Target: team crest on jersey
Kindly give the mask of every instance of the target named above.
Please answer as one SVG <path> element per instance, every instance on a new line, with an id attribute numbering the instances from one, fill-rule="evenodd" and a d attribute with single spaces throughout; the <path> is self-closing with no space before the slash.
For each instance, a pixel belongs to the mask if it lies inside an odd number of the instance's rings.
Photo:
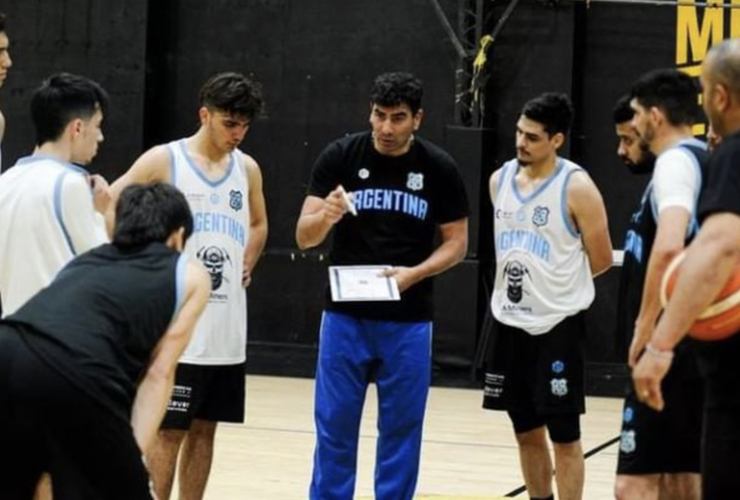
<path id="1" fill-rule="evenodd" d="M 630 406 L 624 409 L 624 414 L 623 418 L 625 423 L 628 423 L 632 421 L 633 417 L 633 410 Z"/>
<path id="2" fill-rule="evenodd" d="M 365 180 L 369 178 L 370 174 L 369 170 L 366 168 L 361 168 L 358 172 L 358 177 L 363 180 Z"/>
<path id="3" fill-rule="evenodd" d="M 210 276 L 211 280 L 211 291 L 214 292 L 220 288 L 224 281 L 229 282 L 228 278 L 224 277 L 224 271 L 227 264 L 232 265 L 228 252 L 222 248 L 214 246 L 203 247 L 197 252 L 196 256 L 203 264 Z"/>
<path id="4" fill-rule="evenodd" d="M 529 271 L 521 262 L 514 260 L 507 262 L 503 271 L 506 276 L 507 286 L 507 297 L 511 302 L 516 304 L 521 302 L 524 293 L 523 282 L 525 276 L 529 275 Z"/>
<path id="5" fill-rule="evenodd" d="M 230 207 L 237 212 L 243 208 L 243 195 L 241 191 L 237 190 L 231 190 L 229 193 L 230 198 L 229 203 Z"/>
<path id="6" fill-rule="evenodd" d="M 423 183 L 424 181 L 423 174 L 419 173 L 409 173 L 408 176 L 407 185 L 408 189 L 414 191 L 418 191 L 423 189 Z"/>
<path id="7" fill-rule="evenodd" d="M 537 206 L 534 210 L 532 221 L 536 227 L 540 227 L 544 226 L 548 223 L 549 217 L 549 212 L 550 214 L 549 208 L 541 206 Z"/>
<path id="8" fill-rule="evenodd" d="M 558 379 L 553 379 L 550 381 L 552 394 L 559 397 L 565 397 L 568 393 L 567 379 L 563 378 Z"/>
<path id="9" fill-rule="evenodd" d="M 621 435 L 620 444 L 620 448 L 622 452 L 627 453 L 633 453 L 636 449 L 636 445 L 635 432 L 633 429 L 628 431 L 622 431 Z"/>

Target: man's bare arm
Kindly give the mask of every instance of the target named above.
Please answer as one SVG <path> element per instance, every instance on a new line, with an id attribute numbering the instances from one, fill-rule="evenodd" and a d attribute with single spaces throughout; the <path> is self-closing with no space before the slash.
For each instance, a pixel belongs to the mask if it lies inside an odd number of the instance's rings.
<path id="1" fill-rule="evenodd" d="M 585 249 L 589 259 L 592 275 L 596 276 L 608 270 L 613 263 L 611 238 L 609 234 L 607 217 L 603 199 L 597 187 L 588 175 L 584 172 L 575 172 L 571 177 L 567 191 L 569 211 L 577 228 L 580 232 Z"/>

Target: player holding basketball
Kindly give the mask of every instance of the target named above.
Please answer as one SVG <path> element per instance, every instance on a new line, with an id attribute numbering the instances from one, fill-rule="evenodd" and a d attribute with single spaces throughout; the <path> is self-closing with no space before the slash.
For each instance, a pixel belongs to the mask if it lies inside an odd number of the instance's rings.
<path id="1" fill-rule="evenodd" d="M 244 422 L 247 319 L 245 287 L 249 284 L 251 273 L 264 247 L 267 234 L 267 221 L 260 170 L 256 160 L 236 149 L 244 138 L 252 121 L 261 112 L 262 100 L 259 86 L 239 73 L 221 73 L 209 78 L 200 91 L 200 129 L 190 137 L 155 147 L 143 154 L 111 188 L 114 196 L 130 183 L 166 182 L 184 191 L 194 215 L 195 229 L 185 249 L 190 256 L 200 259 L 210 273 L 212 290 L 209 303 L 180 362 L 170 405 L 157 440 L 148 456 L 156 492 L 160 500 L 169 499 L 179 454 L 179 499 L 184 500 L 203 498 L 211 467 L 217 422 Z"/>
<path id="2" fill-rule="evenodd" d="M 467 248 L 468 206 L 463 183 L 453 159 L 438 147 L 415 135 L 423 118 L 421 82 L 409 73 L 389 73 L 377 76 L 371 94 L 370 122 L 372 131 L 353 134 L 329 144 L 316 161 L 295 234 L 299 248 L 318 246 L 334 228 L 330 260 L 339 265 L 387 264 L 393 266 L 387 274 L 396 280 L 402 297 L 398 302 L 335 302 L 328 298 L 321 325 L 315 396 L 316 443 L 313 473 L 309 496 L 311 500 L 346 500 L 354 497 L 359 429 L 368 381 L 375 379 L 379 401 L 378 422 L 379 433 L 375 474 L 375 498 L 379 500 L 412 500 L 417 482 L 425 407 L 431 375 L 432 277 L 452 267 L 464 257 Z M 353 194 L 358 215 L 348 215 L 342 187 Z M 442 241 L 435 247 L 435 235 Z"/>
<path id="3" fill-rule="evenodd" d="M 494 230 L 497 269 L 491 306 L 496 322 L 496 337 L 492 344 L 485 382 L 484 408 L 506 410 L 512 422 L 518 444 L 523 475 L 531 499 L 553 499 L 552 482 L 553 467 L 548 447 L 546 427 L 554 448 L 558 497 L 562 500 L 581 499 L 583 490 L 584 464 L 580 438 L 580 414 L 585 411 L 584 390 L 585 311 L 594 299 L 593 277 L 607 270 L 612 265 L 612 251 L 603 201 L 597 187 L 582 168 L 556 154 L 565 142 L 572 120 L 571 102 L 564 94 L 546 93 L 526 102 L 516 126 L 517 158 L 506 163 L 490 177 L 490 193 L 494 211 Z"/>
<path id="4" fill-rule="evenodd" d="M 740 171 L 737 166 L 740 161 L 740 78 L 737 69 L 740 65 L 740 40 L 730 39 L 712 47 L 702 65 L 703 105 L 714 131 L 723 139 L 712 157 L 697 214 L 702 222 L 699 233 L 688 248 L 673 294 L 653 333 L 648 353 L 642 356 L 633 372 L 636 395 L 653 409 L 661 410 L 671 402 L 664 399 L 661 385 L 677 356 L 676 347 L 699 315 L 714 299 L 740 261 Z M 724 340 L 702 343 L 699 350 L 699 365 L 705 381 L 705 397 L 701 460 L 702 484 L 702 498 L 710 500 L 736 497 L 740 489 L 740 354 L 740 334 Z"/>
<path id="5" fill-rule="evenodd" d="M 0 498 L 7 500 L 29 500 L 41 471 L 50 470 L 56 499 L 152 500 L 147 471 L 141 457 L 155 436 L 171 391 L 177 359 L 187 344 L 196 321 L 209 297 L 209 276 L 200 264 L 180 253 L 194 225 L 185 197 L 170 185 L 131 186 L 122 195 L 116 211 L 117 224 L 112 243 L 90 250 L 70 262 L 48 286 L 0 324 L 0 449 L 13 459 L 6 460 L 0 473 Z"/>
<path id="6" fill-rule="evenodd" d="M 698 89 L 691 76 L 673 69 L 649 72 L 634 83 L 631 94 L 632 123 L 641 139 L 656 157 L 652 178 L 631 221 L 625 242 L 625 261 L 620 289 L 620 323 L 625 330 L 617 333 L 628 337 L 633 334 L 628 357 L 628 364 L 633 368 L 640 356 L 653 356 L 652 347 L 646 347 L 661 311 L 659 292 L 661 280 L 670 261 L 681 251 L 697 230 L 696 209 L 703 177 L 709 160 L 706 144 L 693 137 L 692 128 L 698 114 L 697 95 Z M 657 412 L 638 401 L 634 391 L 630 391 L 625 400 L 615 492 L 618 499 L 665 499 L 688 500 L 700 498 L 700 439 L 703 386 L 696 364 L 692 341 L 687 339 L 676 346 L 674 366 L 662 386 L 670 406 L 667 411 Z"/>

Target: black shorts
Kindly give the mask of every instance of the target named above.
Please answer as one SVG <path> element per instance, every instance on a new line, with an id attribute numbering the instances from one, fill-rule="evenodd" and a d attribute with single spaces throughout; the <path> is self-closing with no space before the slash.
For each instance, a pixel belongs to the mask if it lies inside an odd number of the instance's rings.
<path id="1" fill-rule="evenodd" d="M 161 427 L 165 429 L 188 430 L 193 420 L 242 423 L 244 419 L 245 391 L 245 363 L 234 365 L 199 365 L 180 363 L 177 368 L 175 383 L 167 411 Z"/>
<path id="2" fill-rule="evenodd" d="M 651 409 L 637 400 L 632 385 L 625 401 L 617 470 L 618 474 L 626 475 L 686 473 L 699 473 L 704 390 L 704 383 L 699 375 L 691 339 L 685 339 L 676 347 L 674 361 L 661 386 L 666 408 L 660 412 Z"/>
<path id="3" fill-rule="evenodd" d="M 543 416 L 568 414 L 577 415 L 585 413 L 584 376 L 585 326 L 584 313 L 580 312 L 563 320 L 546 334 L 532 335 L 520 329 L 511 327 L 497 322 L 495 336 L 490 346 L 485 378 L 483 407 L 487 409 L 504 410 L 517 415 Z"/>
<path id="4" fill-rule="evenodd" d="M 736 498 L 740 489 L 740 407 L 735 405 L 724 407 L 717 407 L 707 408 L 704 415 L 704 427 L 702 439 L 702 498 L 709 500 L 717 499 Z"/>
<path id="5" fill-rule="evenodd" d="M 102 498 L 116 500 L 149 500 L 153 498 L 148 474 L 130 424 L 70 383 L 31 352 L 14 329 L 0 326 L 0 448 L 7 459 L 0 472 L 0 498 L 11 500 L 32 498 L 38 479 L 42 472 L 50 472 L 55 500 L 97 500 Z"/>

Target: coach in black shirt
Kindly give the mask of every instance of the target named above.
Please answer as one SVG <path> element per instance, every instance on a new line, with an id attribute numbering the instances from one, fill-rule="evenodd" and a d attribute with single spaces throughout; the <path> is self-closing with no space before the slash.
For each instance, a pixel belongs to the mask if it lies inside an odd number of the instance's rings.
<path id="1" fill-rule="evenodd" d="M 713 47 L 702 65 L 703 105 L 715 132 L 724 139 L 711 158 L 707 182 L 701 195 L 699 214 L 702 224 L 698 235 L 689 248 L 674 292 L 643 356 L 633 372 L 636 392 L 639 398 L 656 409 L 662 409 L 664 404 L 660 385 L 672 362 L 674 347 L 700 314 L 712 302 L 740 262 L 740 70 L 740 39 L 731 39 Z M 700 363 L 705 380 L 706 393 L 702 450 L 702 487 L 704 500 L 737 498 L 740 493 L 740 336 L 736 333 L 728 339 L 704 343 Z"/>
<path id="2" fill-rule="evenodd" d="M 461 178 L 453 159 L 442 149 L 416 135 L 423 116 L 421 105 L 422 89 L 419 80 L 407 73 L 391 73 L 378 76 L 371 94 L 371 131 L 349 135 L 330 144 L 317 159 L 296 231 L 297 244 L 303 249 L 319 245 L 334 227 L 330 258 L 334 265 L 392 265 L 386 274 L 397 281 L 401 300 L 396 302 L 334 302 L 328 297 L 321 327 L 316 383 L 315 411 L 317 438 L 310 500 L 348 499 L 354 495 L 358 434 L 365 394 L 369 380 L 376 381 L 379 405 L 375 492 L 377 500 L 411 500 L 417 479 L 423 420 L 431 367 L 432 276 L 443 272 L 461 260 L 466 252 L 468 205 Z M 352 199 L 357 214 L 348 215 L 347 196 Z M 441 243 L 435 244 L 435 235 L 439 234 Z"/>

